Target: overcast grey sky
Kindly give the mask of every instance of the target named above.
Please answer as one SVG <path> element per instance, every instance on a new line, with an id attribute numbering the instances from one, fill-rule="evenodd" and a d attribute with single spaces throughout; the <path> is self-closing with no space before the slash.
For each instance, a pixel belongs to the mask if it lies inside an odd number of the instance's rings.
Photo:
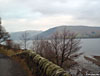
<path id="1" fill-rule="evenodd" d="M 0 16 L 1 16 L 3 21 L 3 25 L 9 33 L 10 32 L 20 31 L 27 30 L 47 30 L 49 28 L 61 25 L 79 25 L 96 26 L 100 26 L 100 0 L 0 0 Z"/>

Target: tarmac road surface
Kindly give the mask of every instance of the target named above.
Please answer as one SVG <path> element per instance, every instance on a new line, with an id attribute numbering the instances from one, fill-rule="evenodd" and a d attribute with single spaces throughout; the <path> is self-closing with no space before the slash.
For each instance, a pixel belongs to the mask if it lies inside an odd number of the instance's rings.
<path id="1" fill-rule="evenodd" d="M 22 67 L 17 63 L 8 57 L 1 54 L 0 55 L 0 76 L 27 76 L 26 73 Z"/>

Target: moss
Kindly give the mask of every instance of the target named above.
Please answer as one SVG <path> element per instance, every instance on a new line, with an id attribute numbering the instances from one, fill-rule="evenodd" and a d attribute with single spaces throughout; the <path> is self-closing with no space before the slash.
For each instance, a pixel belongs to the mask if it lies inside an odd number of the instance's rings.
<path id="1" fill-rule="evenodd" d="M 24 52 L 19 53 L 15 56 L 18 56 L 25 59 L 26 62 L 33 74 L 36 74 L 38 76 L 70 76 L 70 75 L 66 73 L 63 69 L 56 65 L 46 59 L 35 53 L 31 51 L 26 51 Z"/>

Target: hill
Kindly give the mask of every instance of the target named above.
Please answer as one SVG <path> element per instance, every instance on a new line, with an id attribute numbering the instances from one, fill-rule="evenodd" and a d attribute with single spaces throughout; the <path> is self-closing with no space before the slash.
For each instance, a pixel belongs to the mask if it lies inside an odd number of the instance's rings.
<path id="1" fill-rule="evenodd" d="M 14 40 L 19 40 L 21 36 L 25 33 L 25 31 L 21 31 L 19 32 L 14 32 L 10 33 L 11 39 Z M 32 38 L 36 35 L 42 32 L 43 31 L 35 31 L 31 30 L 26 32 L 30 35 L 28 35 L 30 39 L 31 38 Z"/>
<path id="2" fill-rule="evenodd" d="M 82 26 L 59 26 L 57 27 L 51 28 L 37 35 L 40 37 L 45 38 L 46 38 L 50 37 L 54 32 L 58 31 L 62 31 L 64 28 L 72 32 L 74 32 L 78 34 L 78 37 L 83 38 L 98 38 L 99 37 L 100 39 L 100 27 L 96 27 Z"/>
<path id="3" fill-rule="evenodd" d="M 72 32 L 74 32 L 78 34 L 78 36 L 76 37 L 81 38 L 100 38 L 100 27 L 96 27 L 82 26 L 71 26 L 63 25 L 65 26 L 60 26 L 51 28 L 45 31 L 34 31 L 30 30 L 32 31 L 27 31 L 29 34 L 29 38 L 33 39 L 38 36 L 40 38 L 47 38 L 51 36 L 54 32 L 59 31 L 59 32 L 63 30 L 64 29 L 66 29 Z M 19 40 L 21 36 L 25 31 L 19 31 L 21 32 L 16 32 L 10 33 L 11 37 L 11 39 L 15 40 Z"/>

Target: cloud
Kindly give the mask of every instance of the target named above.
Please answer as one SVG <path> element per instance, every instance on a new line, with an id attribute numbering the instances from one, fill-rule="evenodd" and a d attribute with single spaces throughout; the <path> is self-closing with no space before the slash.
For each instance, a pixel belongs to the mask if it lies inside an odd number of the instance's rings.
<path id="1" fill-rule="evenodd" d="M 93 25 L 100 26 L 100 14 L 99 16 L 100 10 L 100 0 L 0 0 L 0 15 L 3 19 L 4 25 L 7 29 L 9 31 L 16 31 L 28 29 L 32 29 L 44 30 L 51 27 L 59 25 L 61 25 L 66 24 L 64 25 L 73 24 L 89 25 L 91 26 Z M 12 28 L 15 30 L 10 30 Z M 14 28 L 15 27 L 17 28 Z"/>

